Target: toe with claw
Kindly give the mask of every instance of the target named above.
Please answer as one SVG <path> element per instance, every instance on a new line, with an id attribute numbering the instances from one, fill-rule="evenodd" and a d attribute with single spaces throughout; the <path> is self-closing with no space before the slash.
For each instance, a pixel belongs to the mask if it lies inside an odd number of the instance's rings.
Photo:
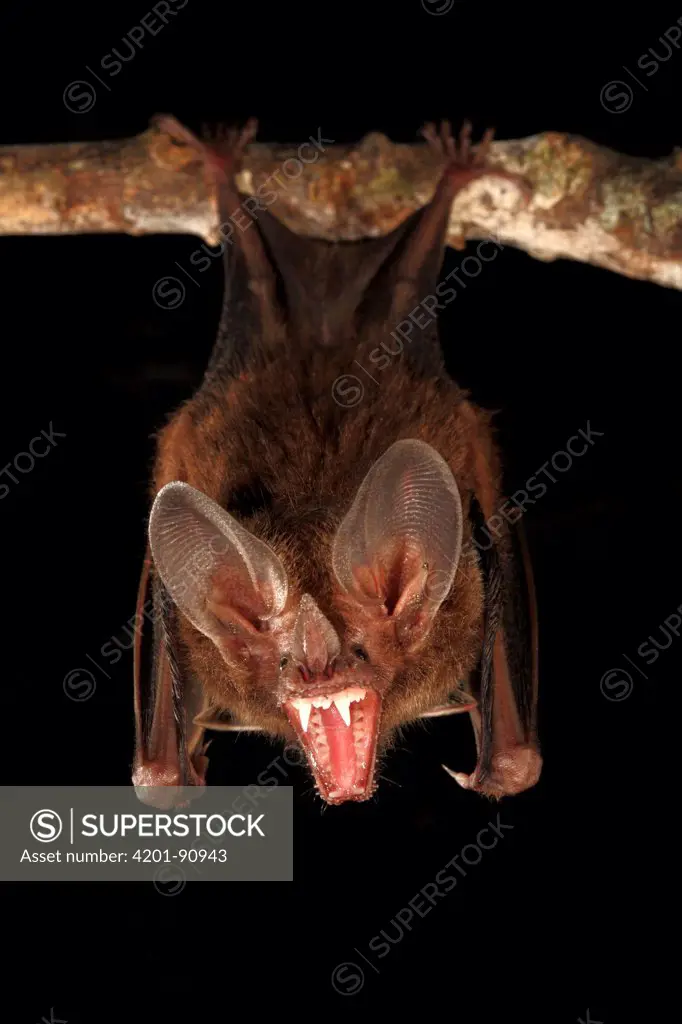
<path id="1" fill-rule="evenodd" d="M 480 143 L 472 147 L 471 141 L 472 125 L 467 119 L 463 124 L 457 140 L 453 135 L 450 121 L 445 121 L 438 127 L 432 123 L 427 123 L 422 129 L 422 134 L 432 149 L 450 164 L 464 168 L 481 166 L 485 163 L 494 134 L 494 128 L 487 129 Z"/>
<path id="2" fill-rule="evenodd" d="M 156 127 L 170 135 L 172 139 L 193 149 L 204 162 L 207 170 L 225 175 L 233 175 L 239 170 L 247 147 L 254 139 L 258 130 L 258 121 L 254 118 L 249 119 L 243 128 L 237 128 L 221 126 L 210 128 L 204 125 L 200 136 L 196 135 L 171 115 L 160 115 L 155 119 Z"/>
<path id="3" fill-rule="evenodd" d="M 472 127 L 470 121 L 464 121 L 457 138 L 453 135 L 450 121 L 443 121 L 439 127 L 432 123 L 427 123 L 420 131 L 430 147 L 446 165 L 443 178 L 454 194 L 471 181 L 484 176 L 495 176 L 512 182 L 521 190 L 526 201 L 530 198 L 530 191 L 527 183 L 523 177 L 489 165 L 487 161 L 494 135 L 494 128 L 488 128 L 478 144 L 472 145 L 471 139 Z"/>

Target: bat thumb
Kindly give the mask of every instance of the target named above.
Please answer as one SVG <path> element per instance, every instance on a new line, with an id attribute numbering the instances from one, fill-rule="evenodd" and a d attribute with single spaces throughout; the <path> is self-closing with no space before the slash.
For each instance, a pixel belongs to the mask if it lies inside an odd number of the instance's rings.
<path id="1" fill-rule="evenodd" d="M 465 773 L 455 772 L 445 765 L 444 764 L 440 766 L 463 788 L 468 789 L 472 788 L 471 783 L 471 777 Z"/>

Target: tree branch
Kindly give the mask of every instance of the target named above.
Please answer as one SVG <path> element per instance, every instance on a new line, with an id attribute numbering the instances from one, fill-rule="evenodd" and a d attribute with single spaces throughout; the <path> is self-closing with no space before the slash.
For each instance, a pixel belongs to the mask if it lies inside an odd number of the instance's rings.
<path id="1" fill-rule="evenodd" d="M 453 203 L 447 242 L 460 249 L 466 239 L 494 238 L 545 261 L 563 257 L 604 267 L 626 276 L 682 289 L 682 149 L 657 162 L 621 155 L 579 137 L 552 132 L 492 144 L 489 163 L 525 178 L 528 193 L 503 178 L 485 177 L 469 185 Z M 216 197 L 196 151 L 171 136 L 166 128 L 171 119 L 160 119 L 138 137 L 114 141 L 0 148 L 0 234 L 151 233 L 192 233 L 215 245 L 220 239 Z M 379 133 L 368 135 L 356 146 L 340 147 L 318 134 L 298 147 L 255 143 L 250 145 L 236 185 L 247 198 L 242 220 L 236 218 L 232 230 L 246 230 L 258 213 L 256 199 L 295 232 L 332 240 L 349 240 L 386 234 L 431 198 L 441 169 L 436 156 L 425 143 L 395 144 Z"/>

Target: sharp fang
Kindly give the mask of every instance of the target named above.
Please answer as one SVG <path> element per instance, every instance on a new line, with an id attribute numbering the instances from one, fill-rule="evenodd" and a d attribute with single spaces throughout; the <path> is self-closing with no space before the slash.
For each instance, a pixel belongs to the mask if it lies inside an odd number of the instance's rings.
<path id="1" fill-rule="evenodd" d="M 296 707 L 300 717 L 301 725 L 304 733 L 307 733 L 311 712 L 311 704 L 306 701 L 298 701 Z"/>
<path id="2" fill-rule="evenodd" d="M 341 693 L 334 698 L 334 702 L 338 711 L 347 727 L 350 727 L 351 723 L 350 706 L 352 699 L 347 693 Z"/>
<path id="3" fill-rule="evenodd" d="M 366 689 L 358 687 L 350 687 L 331 696 L 324 695 L 313 698 L 299 698 L 291 702 L 299 714 L 302 730 L 307 734 L 312 708 L 325 710 L 335 704 L 346 726 L 351 727 L 350 704 L 361 701 L 366 697 Z"/>
<path id="4" fill-rule="evenodd" d="M 305 699 L 292 700 L 292 705 L 298 713 L 303 731 L 307 733 L 312 707 L 311 703 Z"/>

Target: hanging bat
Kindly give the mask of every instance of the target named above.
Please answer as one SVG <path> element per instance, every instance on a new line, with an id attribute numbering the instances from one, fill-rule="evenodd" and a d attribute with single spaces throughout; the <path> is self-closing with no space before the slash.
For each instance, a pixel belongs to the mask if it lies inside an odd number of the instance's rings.
<path id="1" fill-rule="evenodd" d="M 478 760 L 472 774 L 447 770 L 462 786 L 496 798 L 534 786 L 542 769 L 536 734 L 537 646 L 532 579 L 522 535 L 501 519 L 489 544 L 475 540 L 502 503 L 500 462 L 488 413 L 476 407 L 445 371 L 435 321 L 395 354 L 396 329 L 425 297 L 443 296 L 439 276 L 451 203 L 458 190 L 482 175 L 510 176 L 485 164 L 491 133 L 473 147 L 468 124 L 455 141 L 447 125 L 423 130 L 445 165 L 432 201 L 385 238 L 335 244 L 296 236 L 264 209 L 225 248 L 225 295 L 217 339 L 202 385 L 160 433 L 153 479 L 148 551 L 138 599 L 138 611 L 151 589 L 155 621 L 151 670 L 145 675 L 139 629 L 135 654 L 136 749 L 133 782 L 141 799 L 149 798 L 147 787 L 205 785 L 207 765 L 205 729 L 254 729 L 303 747 L 320 797 L 329 804 L 367 800 L 376 790 L 376 764 L 399 727 L 425 717 L 467 711 L 475 733 Z M 160 121 L 178 145 L 189 147 L 215 186 L 223 223 L 241 206 L 233 179 L 256 124 L 211 144 L 200 140 L 170 117 Z M 367 366 L 389 357 L 388 373 L 351 408 L 343 405 L 338 383 L 357 362 Z"/>

